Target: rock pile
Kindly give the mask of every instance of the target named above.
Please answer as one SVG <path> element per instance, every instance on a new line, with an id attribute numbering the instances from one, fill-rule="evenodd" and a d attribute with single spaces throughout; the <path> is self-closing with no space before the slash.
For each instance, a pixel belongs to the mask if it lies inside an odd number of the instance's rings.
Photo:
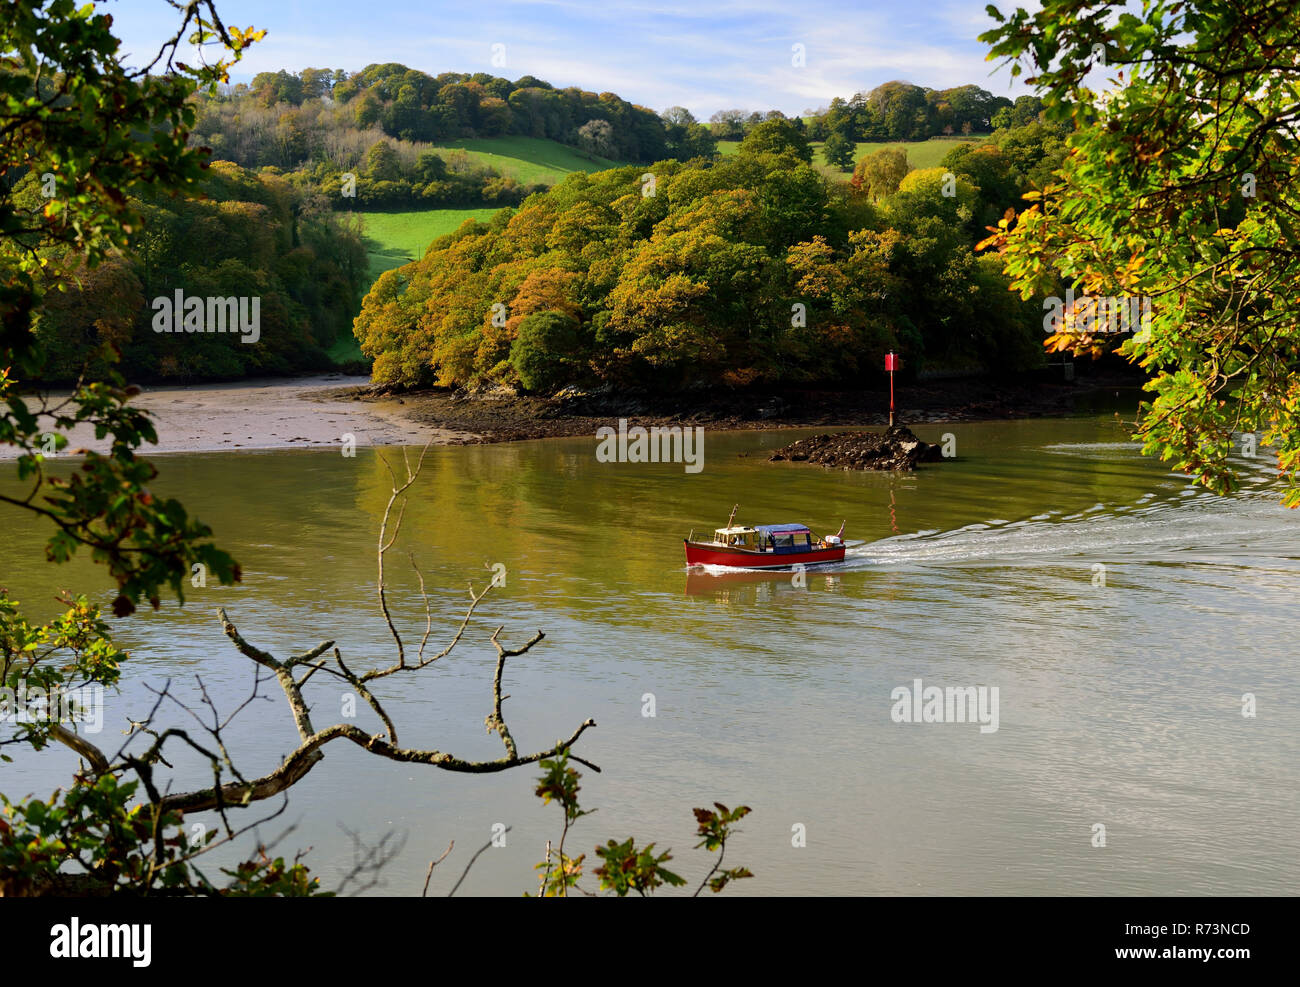
<path id="1" fill-rule="evenodd" d="M 942 458 L 940 446 L 919 440 L 906 426 L 895 426 L 882 432 L 848 432 L 819 435 L 799 440 L 775 451 L 768 459 L 772 462 L 788 461 L 816 463 L 828 468 L 893 471 L 912 471 L 917 463 L 936 461 Z"/>

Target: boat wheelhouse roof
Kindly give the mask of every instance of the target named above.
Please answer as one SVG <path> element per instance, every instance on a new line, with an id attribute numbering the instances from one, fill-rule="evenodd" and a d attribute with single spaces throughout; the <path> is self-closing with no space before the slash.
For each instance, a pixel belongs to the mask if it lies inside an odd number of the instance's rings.
<path id="1" fill-rule="evenodd" d="M 756 531 L 766 534 L 782 534 L 810 532 L 810 530 L 806 525 L 795 523 L 786 523 L 788 524 L 766 525 L 760 525 L 754 527 Z"/>
<path id="2" fill-rule="evenodd" d="M 735 526 L 733 527 L 723 527 L 715 530 L 717 534 L 741 534 L 754 532 L 755 528 L 748 526 Z"/>

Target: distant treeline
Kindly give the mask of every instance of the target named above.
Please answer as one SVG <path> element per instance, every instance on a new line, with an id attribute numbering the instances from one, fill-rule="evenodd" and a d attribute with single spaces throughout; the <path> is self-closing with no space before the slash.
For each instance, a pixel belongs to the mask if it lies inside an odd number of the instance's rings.
<path id="1" fill-rule="evenodd" d="M 754 112 L 726 110 L 715 113 L 706 127 L 680 106 L 657 113 L 607 92 L 598 94 L 572 87 L 560 89 L 529 75 L 513 81 L 483 73 L 443 73 L 435 77 L 394 62 L 352 73 L 331 69 L 265 72 L 214 97 L 199 97 L 200 115 L 192 139 L 211 147 L 215 156 L 251 168 L 273 167 L 327 194 L 336 208 L 428 208 L 517 205 L 543 185 L 522 183 L 460 151 L 434 148 L 460 139 L 519 136 L 549 139 L 575 148 L 598 165 L 715 157 L 717 140 L 739 141 L 761 122 L 786 119 L 780 111 Z M 1037 119 L 1042 103 L 1030 96 L 1013 102 L 971 84 L 938 91 L 895 80 L 845 100 L 837 98 L 824 112 L 788 122 L 810 140 L 825 140 L 827 160 L 846 169 L 853 167 L 853 144 L 863 141 L 919 140 L 946 134 L 987 134 L 997 127 L 1019 126 Z"/>
<path id="2" fill-rule="evenodd" d="M 1025 125 L 1037 119 L 1043 107 L 1040 98 L 1024 95 L 1013 101 L 971 84 L 938 91 L 902 81 L 892 81 L 846 99 L 836 97 L 829 106 L 792 121 L 810 140 L 823 141 L 835 135 L 850 142 L 917 141 L 947 135 L 986 134 L 996 129 Z M 775 110 L 764 113 L 735 109 L 716 112 L 710 119 L 713 135 L 721 140 L 742 140 L 757 124 L 784 116 Z"/>
<path id="3" fill-rule="evenodd" d="M 644 165 L 571 176 L 486 223 L 468 221 L 415 262 L 382 275 L 365 299 L 354 329 L 378 382 L 408 386 L 506 384 L 544 393 L 569 385 L 649 386 L 670 391 L 681 387 L 779 382 L 860 383 L 878 377 L 885 352 L 902 351 L 908 366 L 977 364 L 994 373 L 1019 371 L 1042 364 L 1042 309 L 1010 292 L 998 258 L 974 253 L 985 226 L 1062 160 L 1062 132 L 1041 122 L 1002 131 L 986 146 L 957 145 L 940 168 L 909 172 L 904 154 L 889 148 L 867 158 L 854 183 L 834 182 L 815 168 L 804 132 L 791 120 L 767 120 L 753 127 L 734 156 L 650 165 L 654 183 L 643 181 Z"/>
<path id="4" fill-rule="evenodd" d="M 203 198 L 159 198 L 138 203 L 144 218 L 143 229 L 134 236 L 132 252 L 87 270 L 54 253 L 48 259 L 62 290 L 50 291 L 36 322 L 36 337 L 46 359 L 41 377 L 48 381 L 74 380 L 88 363 L 92 378 L 102 367 L 93 354 L 106 343 L 121 352 L 121 367 L 130 377 L 176 379 L 229 378 L 333 367 L 325 349 L 349 335 L 361 293 L 368 284 L 366 254 L 347 217 L 332 211 L 320 195 L 298 189 L 277 175 L 252 173 L 228 162 L 214 162 L 201 190 Z M 208 331 L 214 301 L 228 299 L 250 314 L 252 298 L 258 299 L 256 342 L 246 343 L 229 326 L 224 333 Z M 170 308 L 178 290 L 187 299 L 202 299 L 198 329 L 176 318 L 167 333 L 155 331 L 161 298 Z M 42 201 L 38 175 L 27 175 L 14 192 L 34 207 Z"/>
<path id="5" fill-rule="evenodd" d="M 528 75 L 514 82 L 486 74 L 444 73 L 436 77 L 389 62 L 349 75 L 341 70 L 313 69 L 258 74 L 250 85 L 237 85 L 216 97 L 199 98 L 200 116 L 192 140 L 211 146 L 214 156 L 251 168 L 272 167 L 292 172 L 330 194 L 336 208 L 350 205 L 396 207 L 495 206 L 517 204 L 539 187 L 524 185 L 460 152 L 433 149 L 433 145 L 468 138 L 519 136 L 549 139 L 578 148 L 596 163 L 641 162 L 714 154 L 714 136 L 686 111 L 676 107 L 661 115 L 609 93 L 596 94 L 575 88 L 559 89 Z M 356 176 L 351 197 L 339 195 L 347 174 Z"/>

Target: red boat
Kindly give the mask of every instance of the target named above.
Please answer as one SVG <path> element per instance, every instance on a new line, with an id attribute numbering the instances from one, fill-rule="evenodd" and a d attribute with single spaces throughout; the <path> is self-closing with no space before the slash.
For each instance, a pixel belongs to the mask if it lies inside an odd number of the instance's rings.
<path id="1" fill-rule="evenodd" d="M 687 566 L 725 566 L 752 569 L 787 569 L 797 565 L 817 565 L 844 561 L 843 522 L 836 535 L 819 538 L 804 524 L 790 523 L 773 525 L 733 526 L 735 511 L 734 507 L 727 526 L 715 530 L 713 541 L 697 541 L 690 537 L 684 540 Z"/>

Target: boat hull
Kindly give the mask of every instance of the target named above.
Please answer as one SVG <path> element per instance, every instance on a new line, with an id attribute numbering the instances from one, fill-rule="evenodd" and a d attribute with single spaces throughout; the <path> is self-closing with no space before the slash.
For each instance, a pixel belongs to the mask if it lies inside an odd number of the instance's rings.
<path id="1" fill-rule="evenodd" d="M 845 549 L 843 545 L 805 551 L 783 552 L 763 552 L 717 545 L 711 545 L 684 540 L 687 566 L 725 566 L 752 569 L 788 569 L 796 565 L 816 565 L 840 562 L 845 558 Z"/>

